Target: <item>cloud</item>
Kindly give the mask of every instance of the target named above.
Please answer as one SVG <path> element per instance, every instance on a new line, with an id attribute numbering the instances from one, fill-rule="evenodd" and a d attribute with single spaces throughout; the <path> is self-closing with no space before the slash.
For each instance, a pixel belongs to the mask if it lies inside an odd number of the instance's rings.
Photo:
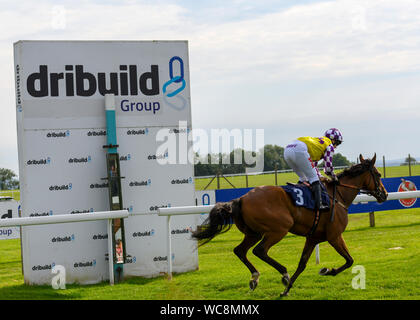
<path id="1" fill-rule="evenodd" d="M 13 54 L 12 43 L 21 39 L 100 40 L 189 40 L 193 122 L 195 127 L 262 127 L 282 137 L 295 136 L 302 127 L 316 128 L 337 122 L 350 132 L 360 113 L 373 120 L 380 111 L 384 120 L 392 114 L 399 121 L 392 130 L 403 131 L 403 119 L 419 119 L 417 76 L 420 66 L 420 2 L 415 0 L 327 1 L 299 4 L 277 5 L 278 1 L 236 1 L 224 6 L 204 5 L 195 1 L 152 1 L 65 1 L 57 2 L 41 0 L 36 2 L 29 1 L 11 2 L 3 5 L 0 17 L 3 27 L 0 31 L 0 65 L 3 72 L 0 78 L 1 134 L 9 147 L 13 148 L 15 138 Z"/>
<path id="2" fill-rule="evenodd" d="M 416 1 L 404 0 L 399 2 L 391 1 L 338 1 L 295 6 L 286 10 L 258 16 L 242 21 L 227 23 L 215 26 L 202 26 L 192 39 L 192 43 L 196 45 L 196 56 L 200 58 L 201 68 L 214 79 L 224 79 L 220 75 L 238 79 L 238 72 L 253 76 L 259 80 L 267 82 L 290 78 L 299 79 L 344 77 L 377 73 L 382 74 L 387 73 L 419 70 L 420 64 L 418 59 L 420 48 L 418 44 L 420 29 L 420 3 Z"/>
<path id="3" fill-rule="evenodd" d="M 420 68 L 418 43 L 420 31 L 420 2 L 413 0 L 402 0 L 397 2 L 388 0 L 357 1 L 343 0 L 339 1 L 318 2 L 281 8 L 268 14 L 250 1 L 240 1 L 227 6 L 225 16 L 232 18 L 214 21 L 217 11 L 221 17 L 220 8 L 210 7 L 211 18 L 206 19 L 201 8 L 181 7 L 182 2 L 173 3 L 160 1 L 138 3 L 133 1 L 115 2 L 89 2 L 85 1 L 63 2 L 62 6 L 49 1 L 23 2 L 12 10 L 7 8 L 0 13 L 0 19 L 8 28 L 2 31 L 1 40 L 33 39 L 112 39 L 143 40 L 188 39 L 190 44 L 192 66 L 199 65 L 195 72 L 197 81 L 244 81 L 243 73 L 265 82 L 289 79 L 309 79 L 319 77 L 343 77 L 364 74 L 412 71 Z M 54 28 L 54 24 L 60 26 L 60 7 L 63 11 L 64 28 Z M 243 14 L 242 19 L 234 19 L 234 8 Z M 196 20 L 195 10 L 202 19 Z M 250 14 L 252 8 L 255 15 Z"/>

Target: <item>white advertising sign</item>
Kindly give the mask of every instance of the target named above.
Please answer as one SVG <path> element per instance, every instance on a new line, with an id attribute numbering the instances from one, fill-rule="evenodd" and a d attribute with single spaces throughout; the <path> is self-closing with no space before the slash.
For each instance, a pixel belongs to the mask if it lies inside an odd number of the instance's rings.
<path id="1" fill-rule="evenodd" d="M 11 198 L 5 197 L 0 197 L 0 219 L 14 218 L 18 218 L 19 203 L 15 200 Z M 0 240 L 12 239 L 16 239 L 20 238 L 20 227 L 0 227 Z"/>
<path id="2" fill-rule="evenodd" d="M 106 164 L 106 128 L 104 105 L 104 93 L 114 93 L 116 98 L 117 143 L 121 166 L 123 205 L 131 213 L 144 212 L 148 215 L 130 217 L 125 220 L 126 247 L 129 260 L 123 269 L 126 276 L 156 276 L 166 271 L 166 217 L 157 216 L 157 207 L 194 205 L 194 165 L 186 160 L 186 150 L 192 146 L 185 138 L 191 127 L 191 114 L 188 45 L 187 41 L 20 41 L 15 44 L 16 106 L 22 216 L 52 215 L 109 210 Z M 53 276 L 50 269 L 58 264 L 66 267 L 66 283 L 93 283 L 108 280 L 106 221 L 89 222 L 25 227 L 22 232 L 23 265 L 25 282 L 31 284 L 50 284 Z M 198 269 L 198 257 L 195 241 L 191 240 L 191 230 L 197 226 L 197 216 L 183 216 L 173 218 L 173 272 L 182 272 Z"/>

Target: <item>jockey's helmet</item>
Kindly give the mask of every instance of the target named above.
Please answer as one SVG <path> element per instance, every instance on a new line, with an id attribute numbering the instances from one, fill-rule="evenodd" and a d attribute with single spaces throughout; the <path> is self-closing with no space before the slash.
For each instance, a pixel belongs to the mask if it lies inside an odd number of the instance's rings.
<path id="1" fill-rule="evenodd" d="M 334 128 L 331 128 L 326 131 L 324 135 L 325 136 L 330 139 L 336 142 L 336 145 L 338 145 L 342 143 L 343 142 L 343 138 L 341 133 L 338 129 Z"/>

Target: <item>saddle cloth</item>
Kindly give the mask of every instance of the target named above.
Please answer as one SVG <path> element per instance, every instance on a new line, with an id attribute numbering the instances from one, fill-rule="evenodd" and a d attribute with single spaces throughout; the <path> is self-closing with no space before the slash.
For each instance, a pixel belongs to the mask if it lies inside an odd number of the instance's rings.
<path id="1" fill-rule="evenodd" d="M 281 186 L 291 198 L 295 205 L 300 207 L 304 207 L 311 210 L 315 210 L 315 202 L 313 194 L 311 189 L 305 185 L 295 184 L 288 183 L 287 185 Z M 324 186 L 321 183 L 321 197 L 323 205 L 330 206 L 330 200 Z"/>

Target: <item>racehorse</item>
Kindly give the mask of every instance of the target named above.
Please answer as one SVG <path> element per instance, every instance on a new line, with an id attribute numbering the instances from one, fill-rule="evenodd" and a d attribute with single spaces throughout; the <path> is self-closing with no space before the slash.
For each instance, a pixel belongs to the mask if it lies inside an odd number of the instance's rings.
<path id="1" fill-rule="evenodd" d="M 245 236 L 243 240 L 233 251 L 251 272 L 251 278 L 249 282 L 250 289 L 254 290 L 257 286 L 260 274 L 247 258 L 247 253 L 249 249 L 258 243 L 252 250 L 253 254 L 279 271 L 282 276 L 282 282 L 286 287 L 281 296 L 286 296 L 299 275 L 303 272 L 315 246 L 320 243 L 326 241 L 345 259 L 345 264 L 336 269 L 322 268 L 318 274 L 335 276 L 351 266 L 353 261 L 342 235 L 348 223 L 348 209 L 359 192 L 366 193 L 375 197 L 379 203 L 386 201 L 388 194 L 380 179 L 380 174 L 374 165 L 376 160 L 376 153 L 372 159 L 364 159 L 362 155 L 358 156 L 361 162 L 348 168 L 338 174 L 338 183 L 328 179 L 323 179 L 330 199 L 330 209 L 321 213 L 316 230 L 310 233 L 314 220 L 314 211 L 295 206 L 290 197 L 281 186 L 261 186 L 253 189 L 239 198 L 226 202 L 216 203 L 206 220 L 191 236 L 199 241 L 199 246 L 207 243 L 217 235 L 230 230 L 232 218 L 236 226 Z M 267 254 L 270 248 L 284 238 L 288 232 L 307 238 L 297 269 L 291 279 L 286 268 Z"/>

